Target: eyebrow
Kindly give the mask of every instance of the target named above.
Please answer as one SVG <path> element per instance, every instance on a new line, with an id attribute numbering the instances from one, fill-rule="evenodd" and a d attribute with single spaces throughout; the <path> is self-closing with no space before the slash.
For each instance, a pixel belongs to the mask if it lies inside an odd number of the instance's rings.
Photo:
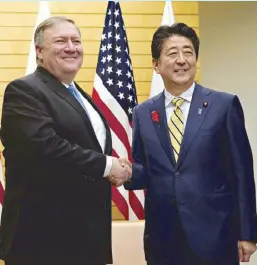
<path id="1" fill-rule="evenodd" d="M 188 48 L 192 49 L 194 48 L 190 45 L 186 45 L 182 47 L 183 49 Z M 174 46 L 172 47 L 171 47 L 168 49 L 166 50 L 169 51 L 173 49 L 175 49 L 178 47 Z"/>
<path id="2" fill-rule="evenodd" d="M 67 38 L 76 39 L 81 39 L 81 37 L 79 36 L 68 36 L 60 35 L 58 36 L 53 36 L 52 40 L 53 38 L 53 40 L 60 39 L 69 39 Z"/>
<path id="3" fill-rule="evenodd" d="M 188 48 L 192 49 L 194 48 L 190 45 L 186 45 L 182 48 Z"/>
<path id="4" fill-rule="evenodd" d="M 175 47 L 171 47 L 165 51 L 165 54 L 168 54 L 170 52 L 178 50 L 177 49 L 177 47 L 173 46 Z M 189 45 L 186 45 L 182 47 L 183 50 L 188 49 L 190 49 L 192 51 L 195 49 L 193 47 Z"/>

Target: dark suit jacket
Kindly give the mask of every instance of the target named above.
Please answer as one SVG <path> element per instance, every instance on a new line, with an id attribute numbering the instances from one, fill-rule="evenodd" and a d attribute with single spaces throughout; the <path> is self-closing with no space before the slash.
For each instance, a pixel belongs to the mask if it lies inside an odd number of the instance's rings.
<path id="1" fill-rule="evenodd" d="M 208 259 L 221 259 L 230 254 L 232 259 L 237 257 L 237 240 L 255 240 L 255 228 L 254 217 L 256 210 L 255 187 L 253 172 L 253 164 L 252 153 L 245 128 L 243 111 L 237 96 L 208 89 L 196 84 L 187 121 L 178 162 L 175 162 L 169 136 L 164 100 L 164 92 L 135 107 L 133 115 L 133 158 L 135 162 L 133 168 L 132 181 L 126 185 L 126 189 L 146 189 L 145 212 L 146 216 L 145 239 L 145 250 L 147 260 L 156 259 L 160 261 L 164 259 L 172 260 L 172 256 L 178 254 L 172 252 L 171 242 L 174 235 L 172 231 L 177 230 L 173 228 L 174 197 L 176 199 L 179 213 L 183 228 L 192 250 L 201 257 Z M 152 111 L 158 111 L 160 118 L 159 122 L 153 122 L 151 115 Z"/>
<path id="2" fill-rule="evenodd" d="M 111 187 L 109 183 L 103 176 L 106 164 L 106 154 L 111 154 L 112 147 L 110 130 L 103 116 L 87 94 L 79 86 L 78 89 L 100 114 L 106 127 L 106 146 L 104 155 L 98 142 L 91 123 L 84 110 L 78 102 L 68 91 L 64 85 L 48 72 L 40 67 L 32 74 L 13 81 L 7 86 L 4 97 L 2 117 L 2 134 L 6 167 L 6 187 L 1 224 L 0 247 L 2 258 L 12 255 L 22 255 L 56 257 L 74 257 L 106 263 L 111 262 Z"/>

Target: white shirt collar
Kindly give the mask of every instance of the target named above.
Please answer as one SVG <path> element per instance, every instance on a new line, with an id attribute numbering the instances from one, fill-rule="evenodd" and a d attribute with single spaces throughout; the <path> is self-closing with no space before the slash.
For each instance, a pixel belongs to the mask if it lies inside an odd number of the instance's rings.
<path id="1" fill-rule="evenodd" d="M 189 102 L 190 103 L 191 103 L 194 90 L 195 86 L 195 82 L 193 82 L 192 86 L 180 95 L 179 97 L 183 98 L 184 100 Z M 164 91 L 165 99 L 165 107 L 167 107 L 175 96 L 174 96 L 169 92 L 165 89 Z"/>
<path id="2" fill-rule="evenodd" d="M 62 82 L 63 85 L 67 88 L 70 86 L 68 85 L 72 85 L 76 88 L 74 81 L 72 81 L 71 84 L 67 84 Z"/>

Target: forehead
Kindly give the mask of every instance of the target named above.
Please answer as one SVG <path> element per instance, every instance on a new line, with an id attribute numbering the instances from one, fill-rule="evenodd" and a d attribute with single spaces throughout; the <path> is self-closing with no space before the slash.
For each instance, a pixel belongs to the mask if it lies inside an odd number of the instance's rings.
<path id="1" fill-rule="evenodd" d="M 166 50 L 174 48 L 182 48 L 189 47 L 193 49 L 194 49 L 192 41 L 188 38 L 183 36 L 177 35 L 173 35 L 164 41 L 162 50 Z"/>
<path id="2" fill-rule="evenodd" d="M 80 34 L 76 26 L 73 24 L 67 21 L 63 21 L 55 24 L 48 28 L 44 31 L 44 37 L 48 38 L 65 37 L 71 37 L 69 36 L 76 37 L 80 37 Z"/>

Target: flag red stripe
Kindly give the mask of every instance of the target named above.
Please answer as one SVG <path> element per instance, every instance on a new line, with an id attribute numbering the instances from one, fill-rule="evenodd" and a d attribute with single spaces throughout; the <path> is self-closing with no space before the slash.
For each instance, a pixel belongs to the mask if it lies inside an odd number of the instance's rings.
<path id="1" fill-rule="evenodd" d="M 112 150 L 112 156 L 119 158 L 119 157 L 115 150 L 113 148 Z"/>
<path id="2" fill-rule="evenodd" d="M 101 99 L 96 89 L 94 87 L 92 97 L 94 100 L 99 109 L 104 113 L 105 117 L 107 120 L 110 127 L 121 141 L 124 145 L 127 151 L 129 160 L 132 161 L 131 151 L 131 147 L 129 141 L 128 136 L 125 130 L 118 120 L 113 114 L 108 107 Z"/>
<path id="3" fill-rule="evenodd" d="M 127 201 L 126 201 L 117 188 L 118 187 L 112 186 L 112 199 L 121 213 L 127 221 L 129 218 L 129 213 Z"/>
<path id="4" fill-rule="evenodd" d="M 135 214 L 139 220 L 144 220 L 145 216 L 144 213 L 144 209 L 140 201 L 136 195 L 133 191 L 129 191 L 129 202 Z"/>

